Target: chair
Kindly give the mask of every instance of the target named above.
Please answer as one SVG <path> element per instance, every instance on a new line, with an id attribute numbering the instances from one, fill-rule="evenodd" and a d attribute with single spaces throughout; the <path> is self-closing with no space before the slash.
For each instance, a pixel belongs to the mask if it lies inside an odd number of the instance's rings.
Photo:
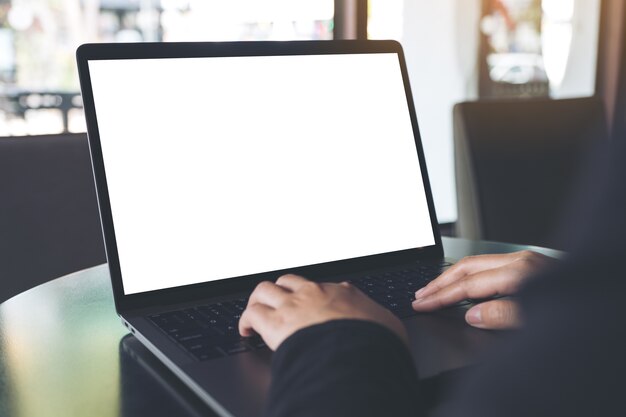
<path id="1" fill-rule="evenodd" d="M 0 302 L 36 285 L 69 273 L 106 262 L 87 139 L 85 134 L 58 135 L 0 138 Z"/>
<path id="2" fill-rule="evenodd" d="M 535 245 L 556 248 L 562 247 L 553 234 L 567 208 L 568 201 L 575 188 L 586 157 L 595 141 L 609 140 L 602 102 L 598 97 L 576 99 L 554 100 L 549 99 L 465 102 L 455 105 L 453 112 L 458 214 L 456 232 L 459 237 Z"/>

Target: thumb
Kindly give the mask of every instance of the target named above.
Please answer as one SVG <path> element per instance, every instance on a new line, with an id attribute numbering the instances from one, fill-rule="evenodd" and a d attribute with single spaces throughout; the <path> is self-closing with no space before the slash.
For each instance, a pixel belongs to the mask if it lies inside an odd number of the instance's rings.
<path id="1" fill-rule="evenodd" d="M 516 302 L 509 300 L 493 300 L 476 305 L 468 310 L 465 316 L 467 323 L 475 327 L 485 329 L 509 329 L 519 327 L 521 323 L 519 308 Z"/>

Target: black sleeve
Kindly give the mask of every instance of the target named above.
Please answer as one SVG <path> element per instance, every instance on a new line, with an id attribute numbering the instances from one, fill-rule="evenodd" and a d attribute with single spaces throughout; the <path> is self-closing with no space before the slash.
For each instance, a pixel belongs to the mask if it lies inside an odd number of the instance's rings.
<path id="1" fill-rule="evenodd" d="M 338 320 L 310 327 L 297 332 L 280 345 L 273 358 L 272 367 L 272 383 L 266 413 L 266 417 L 343 416 L 419 416 L 423 414 L 417 388 L 417 375 L 408 349 L 396 335 L 381 325 L 360 320 Z"/>
<path id="2" fill-rule="evenodd" d="M 568 255 L 562 264 L 530 281 L 519 295 L 525 326 L 496 349 L 452 394 L 445 416 L 492 417 L 505 415 L 509 417 L 551 417 L 626 416 L 625 382 L 626 368 L 626 310 L 624 304 L 626 292 L 626 166 L 626 138 L 616 138 L 608 150 L 602 149 L 593 171 L 596 175 L 589 175 L 586 186 L 562 234 L 569 238 Z"/>
<path id="3" fill-rule="evenodd" d="M 482 365 L 475 368 L 445 401 L 444 417 L 528 417 L 561 417 L 626 416 L 626 401 L 624 397 L 626 366 L 626 316 L 623 303 L 626 287 L 623 280 L 624 274 L 615 268 L 610 276 L 610 269 L 595 262 L 586 264 L 578 262 L 537 278 L 521 295 L 526 325 L 523 329 L 507 338 L 482 361 Z"/>

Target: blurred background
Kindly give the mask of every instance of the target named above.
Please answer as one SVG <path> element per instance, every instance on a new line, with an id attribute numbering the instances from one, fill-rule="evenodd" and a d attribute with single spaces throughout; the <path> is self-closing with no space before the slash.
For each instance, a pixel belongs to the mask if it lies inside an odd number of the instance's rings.
<path id="1" fill-rule="evenodd" d="M 328 39 L 397 39 L 404 46 L 440 224 L 453 224 L 457 218 L 457 210 L 454 168 L 452 109 L 456 102 L 489 98 L 560 98 L 592 96 L 597 93 L 599 46 L 602 40 L 602 14 L 610 0 L 194 0 L 0 0 L 0 137 L 86 131 L 74 57 L 77 46 L 86 42 L 121 42 Z"/>

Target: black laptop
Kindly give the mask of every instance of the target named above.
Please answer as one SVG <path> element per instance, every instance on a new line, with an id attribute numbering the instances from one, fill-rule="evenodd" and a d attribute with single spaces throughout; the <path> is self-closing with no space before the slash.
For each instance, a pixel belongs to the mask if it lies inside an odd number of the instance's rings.
<path id="1" fill-rule="evenodd" d="M 96 186 L 116 309 L 126 327 L 187 385 L 223 416 L 251 416 L 260 414 L 268 388 L 271 353 L 259 337 L 241 338 L 236 326 L 252 289 L 262 280 L 273 280 L 288 272 L 323 281 L 349 281 L 407 322 L 413 351 L 422 376 L 465 364 L 465 346 L 459 346 L 462 330 L 415 315 L 410 304 L 416 291 L 447 267 L 437 223 L 402 47 L 394 41 L 292 42 L 93 44 L 80 46 L 77 57 Z"/>

